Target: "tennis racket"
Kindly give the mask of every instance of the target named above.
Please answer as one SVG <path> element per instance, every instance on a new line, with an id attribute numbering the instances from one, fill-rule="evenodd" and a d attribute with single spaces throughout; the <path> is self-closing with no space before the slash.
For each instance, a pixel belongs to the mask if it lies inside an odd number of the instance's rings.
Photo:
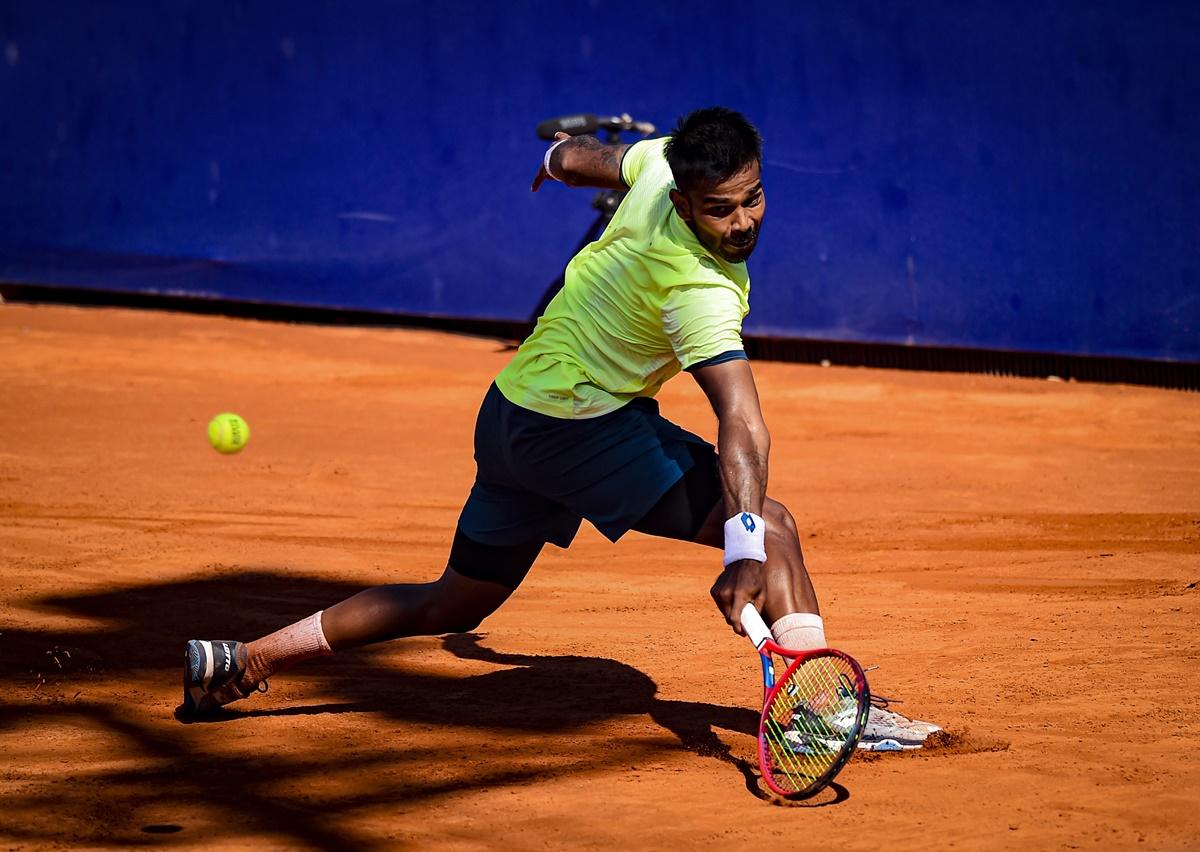
<path id="1" fill-rule="evenodd" d="M 741 623 L 760 655 L 764 686 L 764 706 L 758 730 L 758 752 L 761 775 L 772 792 L 789 799 L 808 798 L 830 784 L 854 752 L 865 727 L 870 707 L 870 693 L 865 675 L 859 664 L 846 653 L 829 648 L 803 651 L 786 650 L 777 645 L 757 609 L 748 602 L 741 614 Z M 773 654 L 783 659 L 785 670 L 777 678 Z"/>

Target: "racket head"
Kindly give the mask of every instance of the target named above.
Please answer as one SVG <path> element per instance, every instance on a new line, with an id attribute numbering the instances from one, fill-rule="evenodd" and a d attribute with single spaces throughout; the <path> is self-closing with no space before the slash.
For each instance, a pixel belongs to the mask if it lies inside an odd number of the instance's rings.
<path id="1" fill-rule="evenodd" d="M 792 657 L 786 670 L 767 691 L 758 732 L 759 764 L 764 781 L 774 794 L 791 799 L 808 798 L 821 790 L 834 779 L 854 753 L 865 727 L 870 707 L 869 687 L 861 666 L 850 656 L 834 649 L 820 649 Z M 779 653 L 778 646 L 769 648 Z"/>

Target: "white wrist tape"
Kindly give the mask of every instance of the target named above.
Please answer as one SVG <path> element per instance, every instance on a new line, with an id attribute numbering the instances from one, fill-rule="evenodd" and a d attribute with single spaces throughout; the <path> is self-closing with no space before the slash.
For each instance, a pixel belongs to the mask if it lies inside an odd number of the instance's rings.
<path id="1" fill-rule="evenodd" d="M 744 559 L 750 559 L 762 562 L 766 562 L 765 541 L 765 522 L 762 517 L 748 512 L 744 512 L 727 520 L 724 525 L 724 565 L 727 566 L 736 561 Z"/>
<path id="2" fill-rule="evenodd" d="M 553 152 L 557 147 L 565 142 L 569 141 L 570 136 L 568 139 L 561 139 L 552 144 L 547 150 L 544 155 L 543 168 L 549 178 L 561 182 L 561 178 L 553 173 L 551 169 L 551 156 Z"/>

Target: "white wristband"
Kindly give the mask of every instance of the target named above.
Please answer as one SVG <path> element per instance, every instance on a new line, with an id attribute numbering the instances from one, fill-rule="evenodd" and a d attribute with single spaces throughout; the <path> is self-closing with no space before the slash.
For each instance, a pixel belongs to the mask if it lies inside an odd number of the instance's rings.
<path id="1" fill-rule="evenodd" d="M 766 562 L 765 541 L 765 522 L 761 516 L 745 512 L 726 520 L 724 527 L 725 548 L 723 565 L 727 566 L 736 561 L 744 559 L 750 559 L 762 562 Z"/>
<path id="2" fill-rule="evenodd" d="M 566 139 L 562 139 L 555 142 L 545 152 L 543 164 L 543 169 L 549 178 L 561 182 L 561 178 L 555 175 L 551 170 L 551 156 L 553 152 L 557 147 L 570 139 L 570 136 Z"/>

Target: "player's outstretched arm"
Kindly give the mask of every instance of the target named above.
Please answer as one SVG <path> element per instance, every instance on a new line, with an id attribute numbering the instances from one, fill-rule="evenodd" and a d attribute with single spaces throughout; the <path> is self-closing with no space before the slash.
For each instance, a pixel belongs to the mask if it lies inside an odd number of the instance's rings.
<path id="1" fill-rule="evenodd" d="M 571 136 L 563 132 L 558 132 L 532 184 L 531 191 L 536 192 L 547 178 L 559 181 L 571 186 L 621 190 L 626 188 L 621 179 L 621 160 L 629 145 L 608 145 L 591 135 Z"/>
<path id="2" fill-rule="evenodd" d="M 761 514 L 766 492 L 770 438 L 763 416 L 749 361 L 738 359 L 698 369 L 692 373 L 711 405 L 719 421 L 718 442 L 727 516 L 742 512 Z"/>
<path id="3" fill-rule="evenodd" d="M 749 514 L 757 517 L 760 524 L 766 492 L 770 437 L 762 415 L 758 396 L 749 362 L 745 360 L 735 360 L 697 369 L 693 375 L 710 402 L 718 419 L 718 448 L 727 519 L 740 519 Z M 747 602 L 762 609 L 764 592 L 761 558 L 741 558 L 730 562 L 711 589 L 714 600 L 734 632 L 743 633 L 739 614 Z"/>

